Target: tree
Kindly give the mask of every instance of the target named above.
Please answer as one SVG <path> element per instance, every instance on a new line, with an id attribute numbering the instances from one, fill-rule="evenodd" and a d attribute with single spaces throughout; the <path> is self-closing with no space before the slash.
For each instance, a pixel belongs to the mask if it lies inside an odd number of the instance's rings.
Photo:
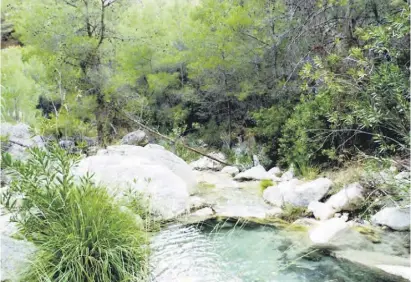
<path id="1" fill-rule="evenodd" d="M 32 56 L 37 56 L 43 61 L 47 68 L 47 76 L 50 81 L 55 81 L 56 91 L 60 93 L 63 103 L 66 103 L 66 109 L 77 105 L 67 105 L 67 96 L 75 95 L 81 103 L 82 97 L 92 96 L 95 104 L 91 106 L 94 113 L 99 143 L 105 144 L 107 136 L 107 129 L 110 125 L 108 102 L 110 98 L 106 92 L 109 84 L 111 74 L 115 69 L 114 54 L 118 41 L 122 39 L 122 35 L 117 32 L 116 27 L 120 22 L 122 13 L 131 5 L 131 1 L 125 0 L 67 0 L 55 1 L 49 0 L 43 1 L 36 0 L 8 6 L 12 20 L 16 26 L 16 31 L 21 41 L 26 45 L 30 46 L 29 50 Z"/>

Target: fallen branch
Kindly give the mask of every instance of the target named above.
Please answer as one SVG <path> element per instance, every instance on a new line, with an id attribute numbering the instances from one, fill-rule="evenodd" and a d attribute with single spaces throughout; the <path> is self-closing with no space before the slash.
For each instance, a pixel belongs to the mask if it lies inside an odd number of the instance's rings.
<path id="1" fill-rule="evenodd" d="M 149 132 L 162 138 L 173 144 L 175 144 L 178 142 L 171 138 L 162 134 L 155 130 L 145 125 L 127 113 L 124 112 L 125 116 L 132 121 L 136 123 L 141 127 Z M 232 166 L 232 164 L 227 163 L 207 154 L 200 151 L 189 146 L 182 142 L 181 141 L 181 145 L 185 148 L 191 151 L 206 157 L 222 164 L 228 166 Z"/>

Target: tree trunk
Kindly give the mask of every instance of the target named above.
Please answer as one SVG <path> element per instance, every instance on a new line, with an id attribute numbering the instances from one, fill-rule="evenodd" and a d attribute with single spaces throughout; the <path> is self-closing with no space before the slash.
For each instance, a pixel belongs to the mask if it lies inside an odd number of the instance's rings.
<path id="1" fill-rule="evenodd" d="M 104 96 L 101 92 L 100 90 L 99 90 L 96 97 L 97 105 L 97 107 L 95 112 L 97 129 L 97 134 L 98 144 L 102 147 L 106 148 L 105 129 L 105 123 L 106 109 L 104 100 Z"/>

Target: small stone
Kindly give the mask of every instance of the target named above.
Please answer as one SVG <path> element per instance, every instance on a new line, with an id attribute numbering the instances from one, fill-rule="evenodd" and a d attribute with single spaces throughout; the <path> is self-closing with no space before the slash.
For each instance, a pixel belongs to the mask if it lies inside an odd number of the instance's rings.
<path id="1" fill-rule="evenodd" d="M 321 220 L 326 220 L 333 217 L 335 213 L 335 211 L 330 205 L 316 201 L 312 201 L 308 206 L 308 210 L 313 212 L 315 218 Z"/>
<path id="2" fill-rule="evenodd" d="M 192 214 L 193 216 L 200 217 L 206 217 L 211 216 L 215 213 L 214 212 L 210 207 L 208 207 L 198 210 Z"/>
<path id="3" fill-rule="evenodd" d="M 141 130 L 137 130 L 129 133 L 123 137 L 120 143 L 123 145 L 130 145 L 143 146 L 147 144 L 148 142 L 148 138 L 145 132 Z"/>
<path id="4" fill-rule="evenodd" d="M 238 168 L 233 166 L 226 166 L 220 171 L 223 173 L 230 174 L 228 175 L 234 176 L 238 174 L 240 172 Z"/>
<path id="5" fill-rule="evenodd" d="M 341 219 L 345 220 L 343 221 L 348 221 L 349 215 L 348 213 L 343 213 L 341 217 Z"/>
<path id="6" fill-rule="evenodd" d="M 269 179 L 271 178 L 267 171 L 260 165 L 255 167 L 254 167 L 238 174 L 234 177 L 234 179 L 239 181 L 256 180 L 260 180 Z"/>

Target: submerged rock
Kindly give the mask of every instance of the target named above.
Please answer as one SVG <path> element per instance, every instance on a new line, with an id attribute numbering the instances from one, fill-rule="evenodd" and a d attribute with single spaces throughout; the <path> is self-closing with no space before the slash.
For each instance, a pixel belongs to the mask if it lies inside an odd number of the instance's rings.
<path id="1" fill-rule="evenodd" d="M 259 165 L 252 168 L 238 174 L 233 178 L 236 180 L 241 181 L 258 180 L 271 179 L 271 177 L 269 173 L 265 170 L 263 166 Z"/>
<path id="2" fill-rule="evenodd" d="M 190 206 L 189 196 L 196 191 L 196 181 L 195 176 L 190 167 L 180 158 L 168 151 L 161 149 L 145 148 L 137 146 L 125 145 L 110 146 L 105 150 L 98 151 L 97 155 L 88 157 L 82 160 L 74 170 L 74 174 L 81 177 L 87 173 L 93 173 L 96 182 L 107 187 L 108 191 L 117 196 L 127 196 L 126 199 L 131 198 L 137 193 L 142 193 L 148 197 L 151 203 L 150 207 L 153 213 L 167 219 L 174 217 L 186 211 Z"/>
<path id="3" fill-rule="evenodd" d="M 372 271 L 377 273 L 381 279 L 385 279 L 385 281 L 411 281 L 411 272 L 410 263 L 409 259 L 388 255 L 382 253 L 365 251 L 345 250 L 347 251 L 338 251 L 334 253 L 334 256 L 339 259 L 351 262 L 368 268 Z"/>
<path id="4" fill-rule="evenodd" d="M 377 213 L 373 217 L 372 215 L 371 221 L 375 224 L 387 226 L 392 229 L 402 231 L 406 230 L 410 230 L 410 208 L 408 207 L 403 208 L 397 207 L 389 207 L 383 209 Z"/>

